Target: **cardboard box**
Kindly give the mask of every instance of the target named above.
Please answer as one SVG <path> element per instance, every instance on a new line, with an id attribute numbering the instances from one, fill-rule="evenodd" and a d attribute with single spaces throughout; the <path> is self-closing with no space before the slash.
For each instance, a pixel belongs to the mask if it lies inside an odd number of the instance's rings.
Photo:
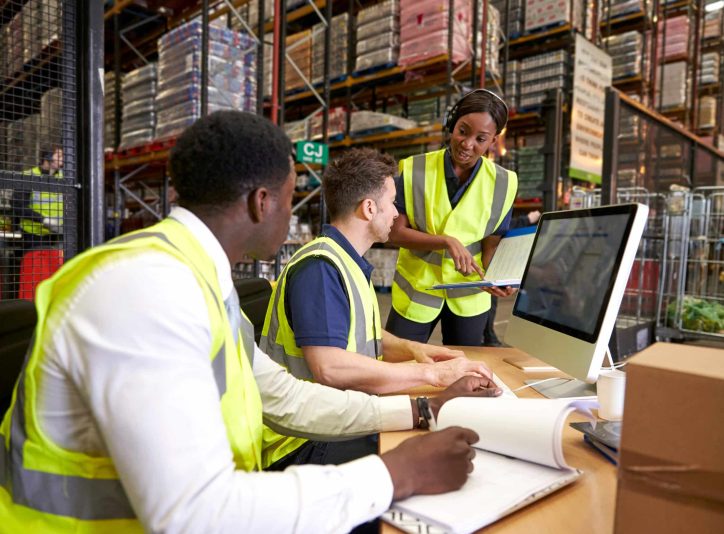
<path id="1" fill-rule="evenodd" d="M 627 369 L 627 380 L 620 459 L 615 524 L 615 532 L 621 534 L 649 532 L 665 533 L 724 533 L 724 407 L 724 350 L 694 346 L 657 343 L 630 359 Z"/>

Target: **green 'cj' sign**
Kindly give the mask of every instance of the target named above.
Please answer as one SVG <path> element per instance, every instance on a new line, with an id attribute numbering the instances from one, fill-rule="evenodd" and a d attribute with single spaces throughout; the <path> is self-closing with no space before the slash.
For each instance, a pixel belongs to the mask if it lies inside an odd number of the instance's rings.
<path id="1" fill-rule="evenodd" d="M 296 158 L 299 163 L 310 163 L 326 165 L 328 158 L 328 148 L 327 144 L 308 141 L 298 141 L 296 144 Z"/>

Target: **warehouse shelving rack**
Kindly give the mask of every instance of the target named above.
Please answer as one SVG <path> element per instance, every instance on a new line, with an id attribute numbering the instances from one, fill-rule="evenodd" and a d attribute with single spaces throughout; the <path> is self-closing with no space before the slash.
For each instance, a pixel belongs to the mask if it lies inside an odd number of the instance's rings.
<path id="1" fill-rule="evenodd" d="M 636 95 L 644 105 L 649 105 L 653 101 L 655 84 L 651 83 L 651 77 L 646 76 L 648 65 L 648 72 L 653 73 L 654 64 L 649 64 L 656 56 L 657 41 L 656 36 L 656 12 L 659 0 L 642 0 L 642 9 L 629 13 L 624 13 L 619 16 L 611 16 L 611 0 L 602 0 L 602 6 L 606 7 L 609 16 L 600 21 L 600 34 L 601 38 L 617 35 L 631 31 L 636 31 L 642 34 L 643 49 L 639 59 L 639 67 L 640 75 L 630 76 L 613 80 L 613 86 L 629 95 Z"/>
<path id="2" fill-rule="evenodd" d="M 698 79 L 700 83 L 697 88 L 698 91 L 699 103 L 695 111 L 695 134 L 702 136 L 709 136 L 713 138 L 716 143 L 722 141 L 718 138 L 723 133 L 722 126 L 724 122 L 724 10 L 720 10 L 717 15 L 718 19 L 718 36 L 713 36 L 708 39 L 702 30 L 701 35 L 701 52 L 700 57 L 709 52 L 718 52 L 719 58 L 719 74 L 717 82 L 712 84 L 705 84 L 701 83 L 701 63 L 697 65 Z M 703 128 L 699 126 L 699 118 L 701 114 L 701 96 L 716 96 L 717 110 L 716 118 L 712 127 L 705 127 Z M 722 144 L 718 144 L 719 147 L 722 148 Z"/>

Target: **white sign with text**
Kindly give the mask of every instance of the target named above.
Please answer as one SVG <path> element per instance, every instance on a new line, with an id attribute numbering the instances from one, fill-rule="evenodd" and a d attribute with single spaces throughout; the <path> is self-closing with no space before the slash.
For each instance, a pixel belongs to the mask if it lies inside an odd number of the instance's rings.
<path id="1" fill-rule="evenodd" d="M 580 35 L 576 35 L 572 110 L 571 121 L 571 152 L 569 170 L 569 176 L 595 183 L 601 184 L 605 104 L 605 91 L 612 83 L 612 61 L 610 56 Z"/>

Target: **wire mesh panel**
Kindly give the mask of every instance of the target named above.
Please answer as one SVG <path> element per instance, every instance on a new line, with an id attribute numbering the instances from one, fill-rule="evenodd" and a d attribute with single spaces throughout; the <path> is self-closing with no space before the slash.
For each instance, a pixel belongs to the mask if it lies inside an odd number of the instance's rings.
<path id="1" fill-rule="evenodd" d="M 76 109 L 76 45 L 75 41 L 76 3 L 72 1 L 50 0 L 8 0 L 0 3 L 0 299 L 20 298 L 32 299 L 38 282 L 50 276 L 67 258 L 77 253 L 77 218 Z"/>
<path id="2" fill-rule="evenodd" d="M 686 275 L 687 251 L 689 240 L 689 228 L 692 212 L 691 194 L 687 191 L 674 191 L 665 195 L 665 207 L 666 211 L 662 221 L 664 226 L 662 230 L 665 236 L 664 260 L 661 267 L 660 298 L 657 319 L 657 334 L 662 339 L 680 338 L 682 297 Z"/>
<path id="3" fill-rule="evenodd" d="M 724 337 L 724 187 L 703 187 L 693 190 L 691 197 L 691 220 L 689 226 L 689 236 L 686 267 L 686 278 L 676 311 L 676 318 L 682 332 L 688 335 Z"/>
<path id="4" fill-rule="evenodd" d="M 643 188 L 620 188 L 617 192 L 618 203 L 628 203 L 635 202 L 649 206 L 649 213 L 644 233 L 640 242 L 625 291 L 620 310 L 619 322 L 628 326 L 651 323 L 653 329 L 658 313 L 662 268 L 666 260 L 665 249 L 666 251 L 668 207 L 665 194 L 650 193 Z"/>

